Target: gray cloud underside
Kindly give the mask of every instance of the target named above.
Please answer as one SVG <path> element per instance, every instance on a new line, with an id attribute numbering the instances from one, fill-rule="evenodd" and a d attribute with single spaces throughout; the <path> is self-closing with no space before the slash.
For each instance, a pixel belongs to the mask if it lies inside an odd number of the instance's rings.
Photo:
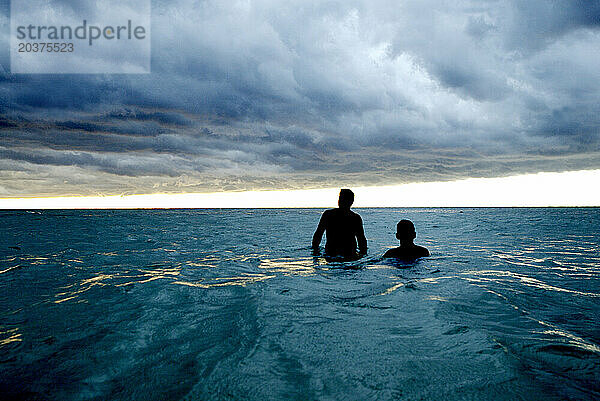
<path id="1" fill-rule="evenodd" d="M 203 191 L 383 184 L 513 175 L 522 173 L 600 168 L 600 1 L 572 1 L 559 4 L 554 1 L 458 1 L 442 5 L 436 1 L 419 1 L 239 2 L 195 1 L 153 1 L 152 44 L 152 75 L 0 75 L 0 196 Z"/>

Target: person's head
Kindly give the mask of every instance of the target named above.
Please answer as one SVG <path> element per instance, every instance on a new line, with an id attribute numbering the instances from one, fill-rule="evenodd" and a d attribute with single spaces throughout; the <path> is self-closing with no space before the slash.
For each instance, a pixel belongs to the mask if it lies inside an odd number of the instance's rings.
<path id="1" fill-rule="evenodd" d="M 396 238 L 401 241 L 413 241 L 416 237 L 416 233 L 414 225 L 411 221 L 407 220 L 401 220 L 397 225 Z"/>
<path id="2" fill-rule="evenodd" d="M 354 193 L 349 189 L 341 189 L 340 191 L 338 203 L 339 207 L 343 209 L 350 209 L 353 203 L 354 199 Z"/>

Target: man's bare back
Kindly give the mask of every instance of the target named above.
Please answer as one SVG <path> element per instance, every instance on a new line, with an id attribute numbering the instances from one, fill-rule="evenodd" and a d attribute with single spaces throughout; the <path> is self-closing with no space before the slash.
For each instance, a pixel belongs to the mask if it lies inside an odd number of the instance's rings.
<path id="1" fill-rule="evenodd" d="M 327 210 L 323 214 L 313 237 L 312 246 L 314 251 L 318 252 L 323 233 L 326 233 L 327 242 L 326 240 L 325 253 L 329 256 L 339 256 L 347 258 L 351 258 L 358 256 L 357 251 L 358 244 L 359 254 L 365 254 L 367 250 L 367 242 L 364 233 L 362 221 L 361 217 L 357 214 L 350 210 L 354 197 L 352 191 L 348 190 L 340 190 L 339 208 Z"/>

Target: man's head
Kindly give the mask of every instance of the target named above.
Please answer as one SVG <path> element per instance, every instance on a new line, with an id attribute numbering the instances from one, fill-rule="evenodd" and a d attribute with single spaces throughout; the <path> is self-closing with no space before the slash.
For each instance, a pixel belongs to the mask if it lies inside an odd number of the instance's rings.
<path id="1" fill-rule="evenodd" d="M 406 240 L 414 240 L 416 237 L 416 233 L 415 228 L 412 222 L 408 220 L 401 220 L 397 225 L 396 238 L 401 241 Z"/>
<path id="2" fill-rule="evenodd" d="M 354 193 L 349 189 L 341 189 L 340 192 L 339 197 L 338 204 L 341 209 L 350 209 L 353 203 L 354 199 Z"/>

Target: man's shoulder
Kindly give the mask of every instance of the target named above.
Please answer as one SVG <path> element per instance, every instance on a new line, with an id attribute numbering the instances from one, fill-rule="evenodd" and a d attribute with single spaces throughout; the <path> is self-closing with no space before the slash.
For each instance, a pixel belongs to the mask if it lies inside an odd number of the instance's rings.
<path id="1" fill-rule="evenodd" d="M 322 213 L 325 215 L 339 215 L 348 216 L 346 215 L 354 216 L 355 214 L 353 211 L 349 210 L 343 210 L 339 208 L 331 208 L 333 209 L 329 209 Z"/>
<path id="2" fill-rule="evenodd" d="M 346 220 L 349 219 L 358 222 L 362 222 L 362 219 L 359 214 L 356 213 L 351 210 L 343 210 L 339 208 L 335 208 L 333 209 L 329 209 L 323 212 L 323 217 L 328 218 L 337 218 Z"/>
<path id="3" fill-rule="evenodd" d="M 354 218 L 360 220 L 362 220 L 361 216 L 357 213 L 351 210 L 350 211 L 350 215 Z"/>
<path id="4" fill-rule="evenodd" d="M 425 248 L 421 246 L 416 245 L 416 246 L 408 248 L 404 248 L 400 247 L 390 249 L 382 256 L 385 258 L 389 258 L 412 259 L 422 257 L 430 256 L 429 251 Z"/>
<path id="5" fill-rule="evenodd" d="M 393 249 L 389 249 L 384 253 L 383 257 L 386 258 L 393 258 L 398 256 L 399 252 L 399 248 L 391 248 Z"/>
<path id="6" fill-rule="evenodd" d="M 329 216 L 336 213 L 337 212 L 335 211 L 339 209 L 329 209 L 323 212 L 323 216 Z"/>
<path id="7" fill-rule="evenodd" d="M 427 248 L 420 246 L 417 245 L 415 251 L 423 256 L 429 256 L 430 254 Z"/>

